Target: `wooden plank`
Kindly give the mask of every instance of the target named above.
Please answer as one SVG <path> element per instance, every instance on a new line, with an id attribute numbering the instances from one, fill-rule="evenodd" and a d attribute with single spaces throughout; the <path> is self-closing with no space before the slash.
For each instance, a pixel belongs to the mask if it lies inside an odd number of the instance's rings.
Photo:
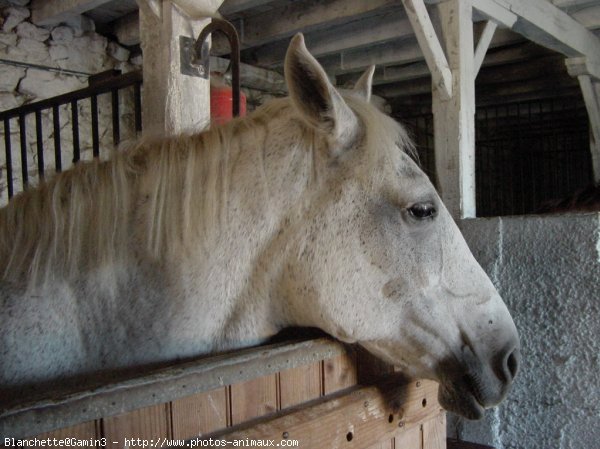
<path id="1" fill-rule="evenodd" d="M 89 421 L 81 424 L 37 435 L 37 439 L 50 438 L 74 438 L 81 439 L 100 438 L 100 433 L 96 431 L 100 424 L 99 421 Z"/>
<path id="2" fill-rule="evenodd" d="M 19 438 L 31 436 L 43 431 L 48 431 L 90 420 L 122 413 L 146 406 L 164 403 L 204 391 L 209 391 L 225 385 L 235 383 L 328 358 L 344 353 L 345 347 L 341 344 L 328 338 L 319 338 L 310 340 L 280 343 L 241 350 L 236 352 L 173 365 L 173 366 L 143 374 L 134 379 L 119 381 L 90 390 L 67 392 L 48 401 L 22 404 L 0 412 L 0 435 L 10 435 Z"/>
<path id="3" fill-rule="evenodd" d="M 311 54 L 317 58 L 358 48 L 367 48 L 372 45 L 408 38 L 413 35 L 409 20 L 401 8 L 358 21 L 352 21 L 327 29 L 309 33 L 305 35 L 307 46 Z M 248 52 L 259 66 L 282 67 L 289 42 L 285 39 L 273 43 L 269 43 L 257 48 L 252 48 Z"/>
<path id="4" fill-rule="evenodd" d="M 395 435 L 394 439 L 395 449 L 423 449 L 422 427 L 418 426 L 413 427 L 408 429 L 399 429 Z"/>
<path id="5" fill-rule="evenodd" d="M 166 438 L 170 436 L 169 404 L 162 404 L 136 410 L 128 413 L 103 419 L 103 424 L 104 435 L 107 440 L 107 447 L 115 449 L 129 447 L 128 439 L 134 438 L 155 439 Z"/>
<path id="6" fill-rule="evenodd" d="M 241 383 L 231 385 L 230 395 L 231 399 L 231 421 L 232 425 L 239 424 L 254 418 L 270 414 L 277 410 L 277 396 L 278 376 L 275 374 L 254 379 Z"/>
<path id="7" fill-rule="evenodd" d="M 274 416 L 249 423 L 210 436 L 215 439 L 269 439 L 280 441 L 283 435 L 290 439 L 298 440 L 299 447 L 314 448 L 328 448 L 341 447 L 361 449 L 395 435 L 399 428 L 406 429 L 420 426 L 421 422 L 436 416 L 441 412 L 436 400 L 438 384 L 428 381 L 422 381 L 418 387 L 414 383 L 407 385 L 390 384 L 366 387 L 361 387 L 329 397 L 322 398 L 307 406 L 293 409 L 288 412 L 281 412 Z M 422 407 L 423 399 L 426 399 L 428 406 Z"/>
<path id="8" fill-rule="evenodd" d="M 318 2 L 310 2 L 308 6 L 303 2 L 291 2 L 274 9 L 267 14 L 259 15 L 244 20 L 242 46 L 244 48 L 261 45 L 273 40 L 289 38 L 298 32 L 307 32 L 326 28 L 375 14 L 384 8 L 393 8 L 396 4 L 396 0 L 372 0 L 367 2 L 360 0 L 323 0 Z M 273 20 L 276 16 L 277 20 Z"/>
<path id="9" fill-rule="evenodd" d="M 440 92 L 446 99 L 452 97 L 452 74 L 445 54 L 435 32 L 434 28 L 423 0 L 402 0 L 404 6 L 419 44 L 431 73 L 433 85 L 438 87 Z"/>
<path id="10" fill-rule="evenodd" d="M 364 449 L 395 449 L 394 446 L 394 440 L 390 439 L 381 442 L 379 442 Z M 402 449 L 404 449 L 403 446 Z"/>
<path id="11" fill-rule="evenodd" d="M 325 395 L 330 394 L 349 387 L 356 385 L 357 381 L 356 355 L 353 351 L 324 361 L 323 378 L 323 391 Z"/>
<path id="12" fill-rule="evenodd" d="M 446 417 L 445 413 L 441 413 L 432 419 L 425 421 L 422 425 L 423 449 L 446 449 Z"/>
<path id="13" fill-rule="evenodd" d="M 279 373 L 280 408 L 283 409 L 305 402 L 318 398 L 321 394 L 323 386 L 322 383 L 322 363 L 313 363 L 313 364 L 302 366 L 288 370 L 283 371 Z"/>
<path id="14" fill-rule="evenodd" d="M 483 63 L 484 59 L 497 27 L 496 23 L 492 21 L 487 21 L 478 41 L 475 51 L 474 60 L 473 67 L 474 65 L 474 76 L 476 77 Z"/>
<path id="15" fill-rule="evenodd" d="M 112 0 L 33 0 L 31 4 L 32 16 L 32 22 L 40 26 L 56 25 L 73 17 L 99 7 L 110 2 Z"/>
<path id="16" fill-rule="evenodd" d="M 227 427 L 228 407 L 228 388 L 224 387 L 219 389 L 194 395 L 171 402 L 171 413 L 173 433 L 173 438 L 179 438 L 186 439 L 213 432 Z"/>
<path id="17" fill-rule="evenodd" d="M 221 6 L 220 5 L 219 11 L 222 15 L 227 16 L 237 14 L 244 11 L 271 3 L 274 0 L 225 0 Z"/>

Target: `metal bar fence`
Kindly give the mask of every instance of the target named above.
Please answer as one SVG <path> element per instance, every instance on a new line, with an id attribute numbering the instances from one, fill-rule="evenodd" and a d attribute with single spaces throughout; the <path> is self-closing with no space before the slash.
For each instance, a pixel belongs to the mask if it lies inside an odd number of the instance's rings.
<path id="1" fill-rule="evenodd" d="M 141 72 L 131 72 L 123 75 L 111 73 L 110 76 L 100 76 L 96 82 L 91 78 L 89 87 L 1 112 L 0 120 L 3 124 L 5 165 L 3 180 L 0 180 L 0 205 L 20 191 L 25 190 L 37 177 L 40 182 L 51 168 L 47 163 L 44 151 L 53 144 L 54 156 L 54 172 L 63 171 L 64 151 L 72 150 L 72 160 L 75 164 L 84 157 L 81 140 L 91 135 L 90 155 L 95 158 L 101 157 L 101 119 L 100 115 L 102 108 L 99 104 L 99 95 L 110 94 L 110 113 L 106 125 L 112 128 L 112 143 L 117 146 L 125 136 L 134 136 L 140 132 L 142 127 L 141 106 L 141 94 L 142 76 Z M 123 109 L 118 105 L 124 96 L 119 93 L 130 91 L 133 113 L 126 133 L 121 124 Z M 15 158 L 13 152 L 13 137 L 10 133 L 18 133 L 20 157 L 21 185 L 17 184 L 15 177 Z M 27 120 L 32 114 L 35 121 L 35 134 L 28 135 Z M 81 129 L 83 116 L 88 117 L 86 108 L 88 104 L 91 130 Z M 65 116 L 61 122 L 61 111 L 65 113 L 70 109 L 70 131 L 61 129 L 67 125 Z M 44 142 L 44 130 L 51 130 L 47 137 L 48 141 Z M 30 150 L 29 145 L 33 139 L 36 144 Z M 34 167 L 30 166 L 34 158 L 38 161 Z M 66 139 L 67 133 L 73 138 L 71 142 Z M 18 123 L 18 128 L 10 127 Z M 5 181 L 4 187 L 1 181 Z"/>
<path id="2" fill-rule="evenodd" d="M 591 184 L 593 179 L 589 141 L 589 127 L 587 114 L 583 102 L 560 99 L 547 99 L 497 106 L 478 107 L 476 114 L 476 200 L 477 216 L 517 215 L 534 213 L 544 201 L 567 196 L 577 190 Z M 433 115 L 426 114 L 401 119 L 413 136 L 421 165 L 435 184 L 435 170 L 433 136 Z"/>

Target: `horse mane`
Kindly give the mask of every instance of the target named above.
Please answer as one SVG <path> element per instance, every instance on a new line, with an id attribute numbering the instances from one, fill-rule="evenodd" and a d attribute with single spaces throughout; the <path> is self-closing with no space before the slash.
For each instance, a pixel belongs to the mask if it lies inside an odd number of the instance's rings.
<path id="1" fill-rule="evenodd" d="M 223 220 L 230 186 L 231 162 L 240 151 L 249 151 L 244 146 L 245 135 L 260 128 L 266 129 L 269 118 L 280 115 L 293 106 L 286 99 L 279 99 L 262 106 L 250 115 L 194 135 L 179 136 L 148 141 L 143 139 L 115 153 L 109 160 L 82 162 L 44 182 L 15 196 L 0 212 L 0 278 L 5 281 L 24 282 L 28 285 L 40 285 L 56 279 L 74 279 L 78 273 L 96 268 L 116 271 L 111 276 L 114 282 L 119 265 L 128 259 L 131 239 L 141 240 L 146 251 L 142 256 L 158 260 L 168 251 L 177 252 L 185 249 L 185 243 L 195 238 L 205 241 L 214 234 Z M 404 129 L 398 125 L 392 132 L 382 119 L 382 115 L 349 98 L 351 104 L 368 129 L 375 128 L 366 139 L 388 139 L 410 152 L 412 145 Z M 130 235 L 132 224 L 141 225 L 140 235 Z M 311 150 L 317 138 L 313 135 L 305 138 Z M 382 162 L 379 154 L 371 158 L 373 164 Z M 303 126 L 303 133 L 314 132 L 307 126 Z M 369 146 L 381 148 L 381 143 L 374 142 Z M 264 172 L 261 177 L 265 183 L 267 178 Z"/>
<path id="2" fill-rule="evenodd" d="M 589 212 L 600 211 L 600 184 L 593 184 L 576 191 L 571 195 L 565 198 L 559 199 L 554 199 L 546 201 L 540 205 L 536 212 L 541 214 L 548 213 L 581 212 Z"/>

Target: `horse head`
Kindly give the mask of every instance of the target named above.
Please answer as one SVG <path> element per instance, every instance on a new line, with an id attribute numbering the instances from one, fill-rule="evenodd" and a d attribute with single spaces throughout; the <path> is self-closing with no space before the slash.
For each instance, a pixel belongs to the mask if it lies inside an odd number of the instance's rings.
<path id="1" fill-rule="evenodd" d="M 429 179 L 410 156 L 410 140 L 401 126 L 369 104 L 373 67 L 363 75 L 352 92 L 343 95 L 332 85 L 323 69 L 306 48 L 302 35 L 296 35 L 286 54 L 285 73 L 297 120 L 317 136 L 316 172 L 323 178 L 303 214 L 306 225 L 296 233 L 279 289 L 280 296 L 284 299 L 291 324 L 317 326 L 344 342 L 358 343 L 376 356 L 399 367 L 410 376 L 434 379 L 440 383 L 439 400 L 446 409 L 470 418 L 480 418 L 486 408 L 496 405 L 506 396 L 517 373 L 520 357 L 518 333 L 508 310 L 488 277 L 473 257 L 459 230 Z"/>

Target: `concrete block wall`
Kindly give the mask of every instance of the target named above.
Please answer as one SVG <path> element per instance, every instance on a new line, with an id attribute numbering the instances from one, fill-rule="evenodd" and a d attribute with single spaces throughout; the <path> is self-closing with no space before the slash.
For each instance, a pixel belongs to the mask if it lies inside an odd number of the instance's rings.
<path id="1" fill-rule="evenodd" d="M 512 314 L 520 333 L 523 361 L 514 389 L 502 406 L 488 411 L 484 420 L 472 422 L 449 416 L 448 436 L 490 445 L 498 449 L 587 449 L 600 448 L 600 213 L 537 216 L 500 217 L 460 221 L 460 227 L 475 256 L 494 282 Z"/>

